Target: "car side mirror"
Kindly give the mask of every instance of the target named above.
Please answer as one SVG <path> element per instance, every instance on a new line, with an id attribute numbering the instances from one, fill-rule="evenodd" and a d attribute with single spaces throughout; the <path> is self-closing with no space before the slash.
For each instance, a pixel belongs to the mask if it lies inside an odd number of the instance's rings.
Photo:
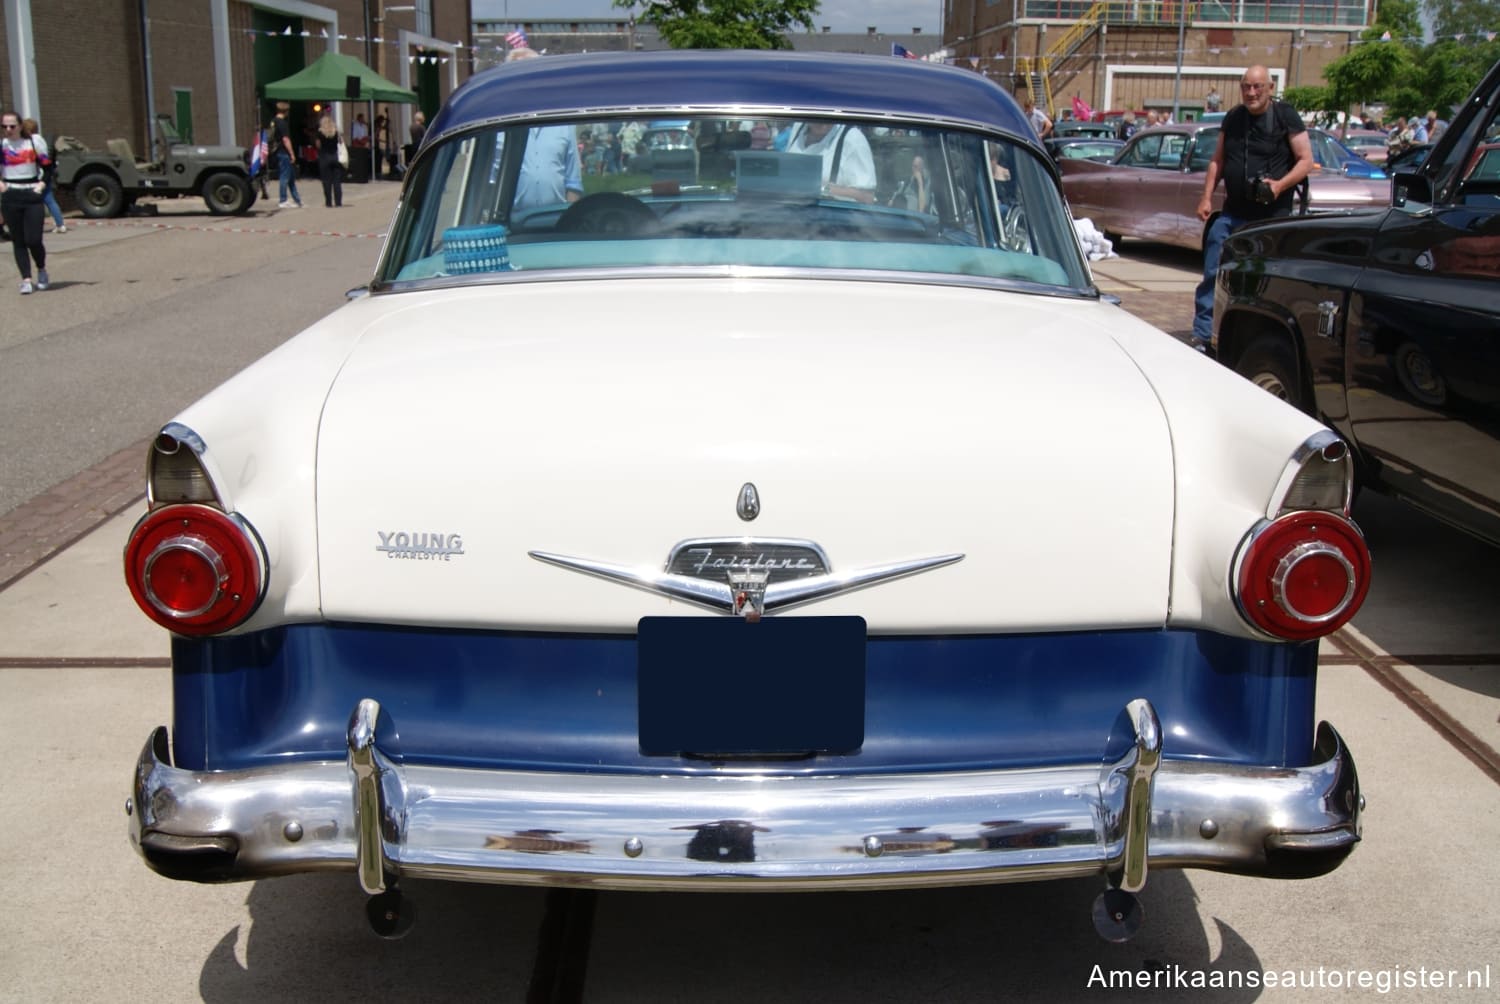
<path id="1" fill-rule="evenodd" d="M 1433 200 L 1432 188 L 1429 178 L 1417 173 L 1397 172 L 1392 181 L 1392 205 L 1398 208 L 1405 208 L 1410 202 L 1423 206 L 1430 206 Z"/>

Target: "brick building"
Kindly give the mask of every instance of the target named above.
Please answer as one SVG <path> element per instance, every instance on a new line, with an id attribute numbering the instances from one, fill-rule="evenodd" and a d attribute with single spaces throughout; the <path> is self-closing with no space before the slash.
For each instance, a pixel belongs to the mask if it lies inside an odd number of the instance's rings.
<path id="1" fill-rule="evenodd" d="M 293 74 L 330 49 L 355 56 L 392 81 L 417 92 L 421 107 L 431 114 L 471 70 L 471 0 L 418 0 L 404 5 L 383 0 L 0 0 L 0 105 L 39 119 L 47 136 L 70 135 L 98 149 L 110 138 L 126 138 L 141 157 L 149 147 L 152 116 L 169 115 L 184 134 L 201 143 L 245 145 L 271 114 L 262 97 L 263 85 Z M 410 119 L 411 105 L 392 107 L 400 137 Z M 331 107 L 345 124 L 362 108 L 339 101 Z M 316 115 L 311 103 L 298 103 L 292 115 L 300 122 Z"/>
<path id="2" fill-rule="evenodd" d="M 1014 91 L 1030 88 L 1053 115 L 1070 106 L 1075 95 L 1094 109 L 1171 110 L 1176 103 L 1184 119 L 1202 113 L 1207 93 L 1216 88 L 1226 109 L 1238 101 L 1238 80 L 1247 65 L 1267 65 L 1278 88 L 1323 84 L 1323 67 L 1346 52 L 1374 17 L 1376 0 L 1209 0 L 1185 3 L 1171 0 L 945 0 L 942 36 L 960 66 L 968 65 Z M 1179 33 L 1182 38 L 1180 75 L 1178 71 Z"/>

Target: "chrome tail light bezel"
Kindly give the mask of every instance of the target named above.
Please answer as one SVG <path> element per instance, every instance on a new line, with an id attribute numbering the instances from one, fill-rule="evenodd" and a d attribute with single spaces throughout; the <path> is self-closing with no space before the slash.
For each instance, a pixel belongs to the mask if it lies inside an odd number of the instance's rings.
<path id="1" fill-rule="evenodd" d="M 263 543 L 251 525 L 237 513 L 225 513 L 216 507 L 196 503 L 159 506 L 148 511 L 133 528 L 124 551 L 125 579 L 131 595 L 145 614 L 158 624 L 180 634 L 198 636 L 224 633 L 242 624 L 252 616 L 267 593 L 269 565 Z M 165 556 L 175 553 L 188 553 L 211 569 L 217 583 L 212 595 L 200 605 L 189 608 L 174 607 L 152 582 L 152 571 Z"/>
<path id="2" fill-rule="evenodd" d="M 1258 522 L 1242 541 L 1232 566 L 1229 588 L 1243 619 L 1262 635 L 1282 641 L 1307 641 L 1333 633 L 1354 617 L 1367 595 L 1371 577 L 1371 561 L 1361 530 L 1342 514 L 1323 510 L 1299 510 Z M 1344 572 L 1346 582 L 1342 597 L 1327 610 L 1301 611 L 1289 595 L 1289 582 L 1299 563 L 1312 558 L 1331 558 Z"/>

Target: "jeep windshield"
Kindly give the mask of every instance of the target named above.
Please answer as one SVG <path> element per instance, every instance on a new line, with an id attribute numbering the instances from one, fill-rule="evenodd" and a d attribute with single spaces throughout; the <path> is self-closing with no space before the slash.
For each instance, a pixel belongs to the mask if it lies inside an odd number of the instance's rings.
<path id="1" fill-rule="evenodd" d="M 491 126 L 446 137 L 424 152 L 411 177 L 378 273 L 377 285 L 389 287 L 553 277 L 562 272 L 668 270 L 677 273 L 767 270 L 840 273 L 973 284 L 1021 284 L 1056 292 L 1084 293 L 1092 287 L 1058 188 L 1038 152 L 1011 138 L 925 124 L 819 118 L 778 119 L 735 116 L 672 119 L 560 119 Z"/>

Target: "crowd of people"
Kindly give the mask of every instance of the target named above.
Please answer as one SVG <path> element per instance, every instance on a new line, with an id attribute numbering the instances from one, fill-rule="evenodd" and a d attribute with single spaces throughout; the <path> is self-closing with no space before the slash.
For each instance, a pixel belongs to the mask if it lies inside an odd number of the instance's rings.
<path id="1" fill-rule="evenodd" d="M 346 138 L 325 108 L 314 106 L 313 116 L 296 132 L 289 120 L 290 104 L 278 101 L 275 115 L 262 134 L 265 147 L 265 168 L 259 179 L 262 198 L 268 198 L 268 179 L 276 178 L 279 209 L 303 208 L 296 182 L 299 177 L 316 178 L 323 184 L 325 207 L 336 208 L 342 205 L 342 186 L 345 180 L 399 179 L 425 134 L 425 115 L 417 110 L 409 128 L 409 142 L 398 145 L 389 106 L 376 115 L 372 126 L 364 112 L 356 112 Z"/>
<path id="2" fill-rule="evenodd" d="M 1368 127 L 1386 131 L 1388 136 L 1388 147 L 1392 155 L 1403 152 L 1415 146 L 1436 142 L 1449 125 L 1445 120 L 1440 119 L 1436 110 L 1429 110 L 1424 117 L 1414 116 L 1410 118 L 1398 117 L 1390 127 L 1385 127 L 1378 121 Z"/>

